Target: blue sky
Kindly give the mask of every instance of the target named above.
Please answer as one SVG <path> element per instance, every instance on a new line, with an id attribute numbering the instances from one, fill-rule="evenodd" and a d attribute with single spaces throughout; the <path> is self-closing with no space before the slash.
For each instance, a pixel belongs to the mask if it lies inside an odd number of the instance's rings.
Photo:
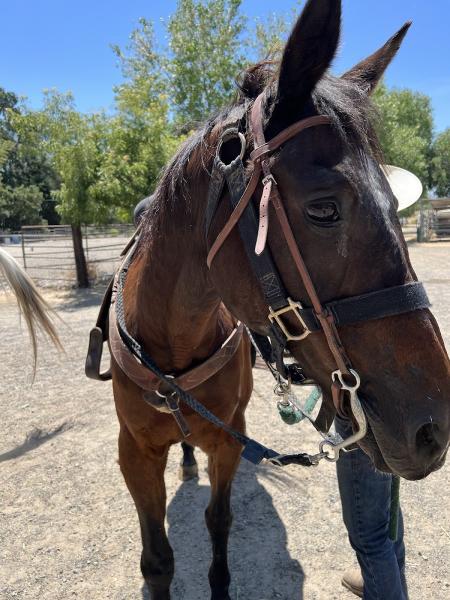
<path id="1" fill-rule="evenodd" d="M 167 18 L 176 6 L 176 0 L 38 0 L 0 0 L 0 10 L 2 25 L 0 40 L 0 86 L 27 97 L 32 107 L 39 107 L 43 89 L 55 87 L 62 91 L 71 90 L 75 96 L 78 108 L 83 111 L 111 108 L 113 96 L 112 86 L 121 80 L 110 44 L 115 43 L 124 46 L 140 15 L 155 20 L 158 39 L 164 41 L 164 29 L 160 19 Z M 343 36 L 340 52 L 333 69 L 337 73 L 342 72 L 376 49 L 407 20 L 413 20 L 413 25 L 396 59 L 389 69 L 386 80 L 389 86 L 407 87 L 426 93 L 432 97 L 437 132 L 450 126 L 450 36 L 448 30 L 450 19 L 450 0 L 344 0 Z M 287 12 L 295 0 L 243 0 L 243 11 L 251 18 L 262 17 L 271 12 Z"/>

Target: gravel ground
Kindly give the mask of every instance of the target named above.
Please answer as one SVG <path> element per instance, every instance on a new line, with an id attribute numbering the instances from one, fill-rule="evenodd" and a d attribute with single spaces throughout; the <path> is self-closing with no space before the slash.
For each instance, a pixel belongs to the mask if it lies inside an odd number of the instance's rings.
<path id="1" fill-rule="evenodd" d="M 86 292 L 67 292 L 49 296 L 67 325 L 61 329 L 66 355 L 59 355 L 49 347 L 42 345 L 35 382 L 31 388 L 30 352 L 26 334 L 20 331 L 16 308 L 10 298 L 0 297 L 1 410 L 0 469 L 0 599 L 148 600 L 139 571 L 140 544 L 137 517 L 117 465 L 117 426 L 110 383 L 95 383 L 84 378 L 83 367 L 88 331 L 94 323 L 101 292 L 93 290 Z M 355 563 L 341 519 L 334 467 L 326 463 L 311 471 L 288 466 L 283 472 L 271 467 L 255 467 L 242 463 L 236 478 L 233 497 L 234 517 L 230 546 L 233 600 L 328 600 L 354 597 L 340 586 L 341 571 Z M 448 465 L 421 483 L 402 483 L 402 502 L 406 520 L 406 541 L 408 549 L 408 576 L 411 600 L 444 600 L 450 597 L 450 530 L 449 495 L 450 471 Z M 205 458 L 199 451 L 200 480 L 180 484 L 176 473 L 181 450 L 174 446 L 166 474 L 168 494 L 167 526 L 176 561 L 176 575 L 172 587 L 174 600 L 203 600 L 209 598 L 207 576 L 210 548 L 203 515 L 209 494 Z M 290 428 L 280 422 L 273 402 L 271 378 L 265 371 L 255 371 L 255 391 L 247 414 L 249 434 L 280 450 L 316 449 L 317 436 L 308 424 Z M 424 280 L 449 347 L 450 333 L 450 244 L 411 245 L 411 255 L 420 279 Z"/>

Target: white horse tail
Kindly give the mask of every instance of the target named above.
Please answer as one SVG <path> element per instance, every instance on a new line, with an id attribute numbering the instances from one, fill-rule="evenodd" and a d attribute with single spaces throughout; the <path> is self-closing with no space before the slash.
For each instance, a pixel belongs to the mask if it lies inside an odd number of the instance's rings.
<path id="1" fill-rule="evenodd" d="M 21 312 L 24 316 L 31 340 L 33 352 L 34 366 L 34 372 L 36 367 L 37 353 L 37 330 L 44 332 L 56 347 L 63 349 L 54 325 L 49 315 L 56 317 L 56 313 L 49 305 L 37 289 L 33 281 L 12 256 L 0 247 L 0 274 L 4 275 L 17 300 Z"/>

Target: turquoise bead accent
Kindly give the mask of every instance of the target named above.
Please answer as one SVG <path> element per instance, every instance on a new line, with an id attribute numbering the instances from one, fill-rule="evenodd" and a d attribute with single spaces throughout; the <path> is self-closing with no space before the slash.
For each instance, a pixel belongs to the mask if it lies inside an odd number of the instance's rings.
<path id="1" fill-rule="evenodd" d="M 304 411 L 307 415 L 311 415 L 311 414 L 316 406 L 317 403 L 321 397 L 321 391 L 319 387 L 318 386 L 314 386 L 310 394 L 307 399 L 304 407 Z"/>
<path id="2" fill-rule="evenodd" d="M 278 409 L 280 416 L 285 423 L 289 425 L 293 425 L 301 422 L 305 417 L 305 413 L 310 416 L 321 396 L 321 391 L 319 387 L 315 386 L 314 387 L 307 399 L 303 411 L 301 411 L 291 404 L 287 404 L 285 405 L 281 403 L 278 404 Z"/>
<path id="3" fill-rule="evenodd" d="M 285 423 L 289 425 L 293 425 L 298 423 L 304 418 L 302 413 L 292 405 L 286 405 L 278 404 L 278 408 L 280 416 Z"/>

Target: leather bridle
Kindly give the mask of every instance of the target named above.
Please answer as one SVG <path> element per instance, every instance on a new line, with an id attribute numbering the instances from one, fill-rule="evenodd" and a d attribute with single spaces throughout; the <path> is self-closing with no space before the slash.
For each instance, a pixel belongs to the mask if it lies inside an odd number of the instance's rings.
<path id="1" fill-rule="evenodd" d="M 288 141 L 308 128 L 333 124 L 328 116 L 314 116 L 300 120 L 287 128 L 270 140 L 266 142 L 263 126 L 264 93 L 255 100 L 250 112 L 250 131 L 253 138 L 254 150 L 250 153 L 253 169 L 249 182 L 245 186 L 245 167 L 243 161 L 245 150 L 245 137 L 237 124 L 226 128 L 219 143 L 211 177 L 211 184 L 208 201 L 206 229 L 207 235 L 222 194 L 225 180 L 227 184 L 233 210 L 228 220 L 210 247 L 207 262 L 209 268 L 236 224 L 239 229 L 252 269 L 256 273 L 268 306 L 269 334 L 272 341 L 284 347 L 289 340 L 303 340 L 311 331 L 308 322 L 314 321 L 317 329 L 322 329 L 337 368 L 332 374 L 331 386 L 333 402 L 337 412 L 344 413 L 343 404 L 344 392 L 350 392 L 350 408 L 359 425 L 359 439 L 365 435 L 366 421 L 357 394 L 360 378 L 353 368 L 339 336 L 338 325 L 384 317 L 429 307 L 429 301 L 421 283 L 414 282 L 328 303 L 322 304 L 296 241 L 285 210 L 278 186 L 270 167 L 270 155 Z M 311 307 L 307 309 L 287 296 L 267 244 L 270 204 L 272 204 L 290 255 L 306 291 Z M 240 139 L 241 153 L 230 162 L 224 163 L 222 159 L 222 146 L 234 138 Z M 302 328 L 301 334 L 291 333 L 282 318 L 288 313 L 294 314 Z M 258 185 L 262 180 L 263 190 L 258 204 L 259 212 L 257 216 L 253 200 Z M 282 363 L 277 361 L 278 371 L 283 370 Z M 346 311 L 346 318 L 340 319 L 340 314 Z"/>
<path id="2" fill-rule="evenodd" d="M 243 447 L 241 456 L 257 465 L 264 459 L 280 466 L 291 464 L 315 466 L 323 459 L 336 461 L 341 451 L 365 436 L 367 421 L 358 396 L 360 377 L 352 368 L 338 334 L 339 326 L 408 312 L 429 307 L 429 301 L 421 283 L 413 282 L 322 304 L 296 242 L 284 208 L 277 184 L 270 170 L 269 155 L 284 143 L 309 127 L 331 124 L 328 117 L 318 116 L 300 120 L 266 143 L 263 130 L 263 97 L 259 96 L 253 105 L 250 118 L 254 149 L 249 156 L 254 169 L 248 182 L 244 163 L 246 139 L 241 128 L 247 112 L 247 105 L 235 107 L 228 116 L 217 150 L 211 175 L 205 219 L 206 238 L 227 184 L 232 210 L 231 216 L 211 246 L 207 261 L 209 267 L 236 225 L 252 269 L 258 280 L 268 307 L 268 338 L 251 331 L 251 336 L 277 380 L 277 388 L 282 394 L 289 393 L 291 383 L 307 383 L 300 365 L 284 363 L 283 356 L 288 341 L 305 339 L 312 331 L 323 331 L 337 367 L 332 374 L 332 396 L 337 411 L 343 412 L 343 394 L 348 393 L 350 411 L 357 424 L 357 431 L 343 442 L 327 435 L 319 446 L 319 453 L 314 455 L 305 453 L 281 454 L 234 429 L 211 412 L 189 392 L 182 374 L 178 377 L 163 372 L 139 341 L 129 333 L 125 317 L 124 290 L 128 271 L 139 240 L 139 229 L 124 251 L 125 259 L 108 288 L 96 326 L 92 331 L 85 373 L 95 379 L 109 379 L 111 374 L 100 372 L 103 342 L 107 339 L 106 324 L 109 318 L 114 320 L 113 334 L 139 365 L 139 382 L 136 378 L 136 365 L 129 367 L 129 356 L 124 363 L 119 360 L 113 343 L 111 350 L 122 369 L 142 390 L 148 388 L 142 377 L 166 404 L 179 426 L 183 436 L 190 435 L 179 406 L 181 402 L 210 423 L 226 432 Z M 311 306 L 307 307 L 289 298 L 266 243 L 270 202 L 272 203 L 290 254 L 308 295 Z M 232 140 L 240 141 L 240 152 L 229 162 L 225 163 L 222 154 L 223 146 Z M 322 433 L 327 432 L 331 424 L 323 404 L 313 424 Z M 301 327 L 301 333 L 291 332 L 282 318 L 292 312 Z M 263 186 L 258 215 L 252 200 L 261 179 Z"/>

